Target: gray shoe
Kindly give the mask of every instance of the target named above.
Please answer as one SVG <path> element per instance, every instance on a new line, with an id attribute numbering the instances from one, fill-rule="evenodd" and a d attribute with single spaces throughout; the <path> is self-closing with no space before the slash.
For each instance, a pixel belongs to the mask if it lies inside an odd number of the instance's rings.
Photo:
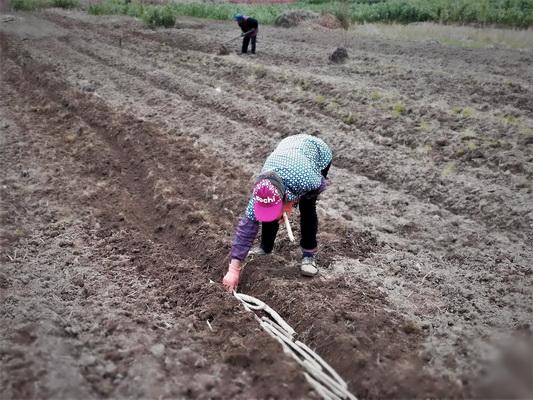
<path id="1" fill-rule="evenodd" d="M 262 256 L 268 254 L 259 246 L 255 246 L 249 251 L 248 255 L 252 256 L 253 255 L 258 256 Z"/>
<path id="2" fill-rule="evenodd" d="M 313 257 L 303 257 L 300 269 L 302 275 L 305 276 L 312 277 L 318 274 L 318 268 L 316 267 L 316 263 Z"/>

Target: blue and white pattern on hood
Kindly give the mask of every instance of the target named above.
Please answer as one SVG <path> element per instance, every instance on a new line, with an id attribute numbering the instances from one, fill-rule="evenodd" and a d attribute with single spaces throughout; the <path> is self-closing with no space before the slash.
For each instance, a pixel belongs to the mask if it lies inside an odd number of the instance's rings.
<path id="1" fill-rule="evenodd" d="M 285 185 L 286 189 L 286 196 L 288 201 L 296 201 L 303 195 L 308 192 L 319 189 L 324 178 L 320 172 L 332 162 L 332 152 L 325 142 L 318 138 L 305 134 L 297 134 L 299 135 L 290 136 L 282 140 L 266 160 L 262 169 L 261 173 L 272 171 L 277 173 Z M 248 204 L 246 211 L 246 216 L 252 220 L 256 220 L 253 209 L 254 203 L 253 195 Z"/>

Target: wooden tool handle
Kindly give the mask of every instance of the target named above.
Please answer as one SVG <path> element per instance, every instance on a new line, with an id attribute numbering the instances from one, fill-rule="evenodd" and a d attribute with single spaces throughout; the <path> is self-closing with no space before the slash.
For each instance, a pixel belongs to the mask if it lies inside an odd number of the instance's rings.
<path id="1" fill-rule="evenodd" d="M 290 225 L 289 219 L 286 212 L 284 212 L 283 215 L 283 217 L 287 231 L 289 239 L 293 243 L 295 239 L 293 234 L 292 229 Z"/>

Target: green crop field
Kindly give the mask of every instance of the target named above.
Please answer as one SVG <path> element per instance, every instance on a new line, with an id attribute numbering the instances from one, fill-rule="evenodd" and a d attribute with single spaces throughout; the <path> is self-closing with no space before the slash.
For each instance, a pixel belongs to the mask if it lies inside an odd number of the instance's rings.
<path id="1" fill-rule="evenodd" d="M 150 26 L 160 25 L 169 26 L 172 19 L 178 16 L 186 16 L 224 20 L 229 19 L 237 12 L 252 15 L 264 24 L 271 24 L 280 13 L 290 10 L 301 9 L 337 15 L 340 8 L 347 9 L 352 22 L 388 22 L 405 23 L 431 21 L 443 23 L 497 25 L 526 28 L 533 25 L 533 0 L 365 0 L 355 0 L 340 2 L 325 0 L 303 0 L 288 4 L 262 4 L 258 5 L 248 4 L 222 3 L 213 4 L 205 3 L 180 3 L 157 6 L 147 5 L 140 1 L 118 0 L 103 0 L 99 3 L 88 5 L 88 12 L 95 15 L 124 14 L 141 18 Z M 12 0 L 13 9 L 28 10 L 46 7 L 58 7 L 71 8 L 77 4 L 72 0 Z"/>
<path id="2" fill-rule="evenodd" d="M 394 22 L 405 23 L 427 21 L 434 21 L 444 23 L 494 24 L 521 27 L 530 27 L 533 23 L 533 0 L 393 0 L 380 1 L 372 0 L 357 0 L 349 2 L 349 12 L 353 22 Z M 281 12 L 294 9 L 307 9 L 315 12 L 336 14 L 339 9 L 343 6 L 342 2 L 334 2 L 322 0 L 305 0 L 291 4 L 247 5 L 229 3 L 213 4 L 194 3 L 186 4 L 173 4 L 168 6 L 176 16 L 188 16 L 221 20 L 228 19 L 237 12 L 246 13 L 255 17 L 265 24 L 271 24 Z M 140 3 L 117 0 L 103 0 L 102 2 L 89 7 L 89 12 L 96 14 L 124 14 L 140 16 L 145 12 L 155 6 L 144 6 Z"/>

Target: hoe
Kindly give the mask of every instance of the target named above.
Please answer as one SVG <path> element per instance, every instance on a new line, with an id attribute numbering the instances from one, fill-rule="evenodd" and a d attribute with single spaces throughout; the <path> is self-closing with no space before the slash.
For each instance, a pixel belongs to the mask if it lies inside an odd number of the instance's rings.
<path id="1" fill-rule="evenodd" d="M 234 37 L 231 39 L 225 42 L 220 46 L 218 54 L 221 55 L 226 55 L 230 53 L 230 52 L 226 45 L 231 42 L 242 37 L 243 37 L 248 34 L 253 32 L 254 30 L 253 28 L 252 30 L 242 33 L 238 36 Z"/>

